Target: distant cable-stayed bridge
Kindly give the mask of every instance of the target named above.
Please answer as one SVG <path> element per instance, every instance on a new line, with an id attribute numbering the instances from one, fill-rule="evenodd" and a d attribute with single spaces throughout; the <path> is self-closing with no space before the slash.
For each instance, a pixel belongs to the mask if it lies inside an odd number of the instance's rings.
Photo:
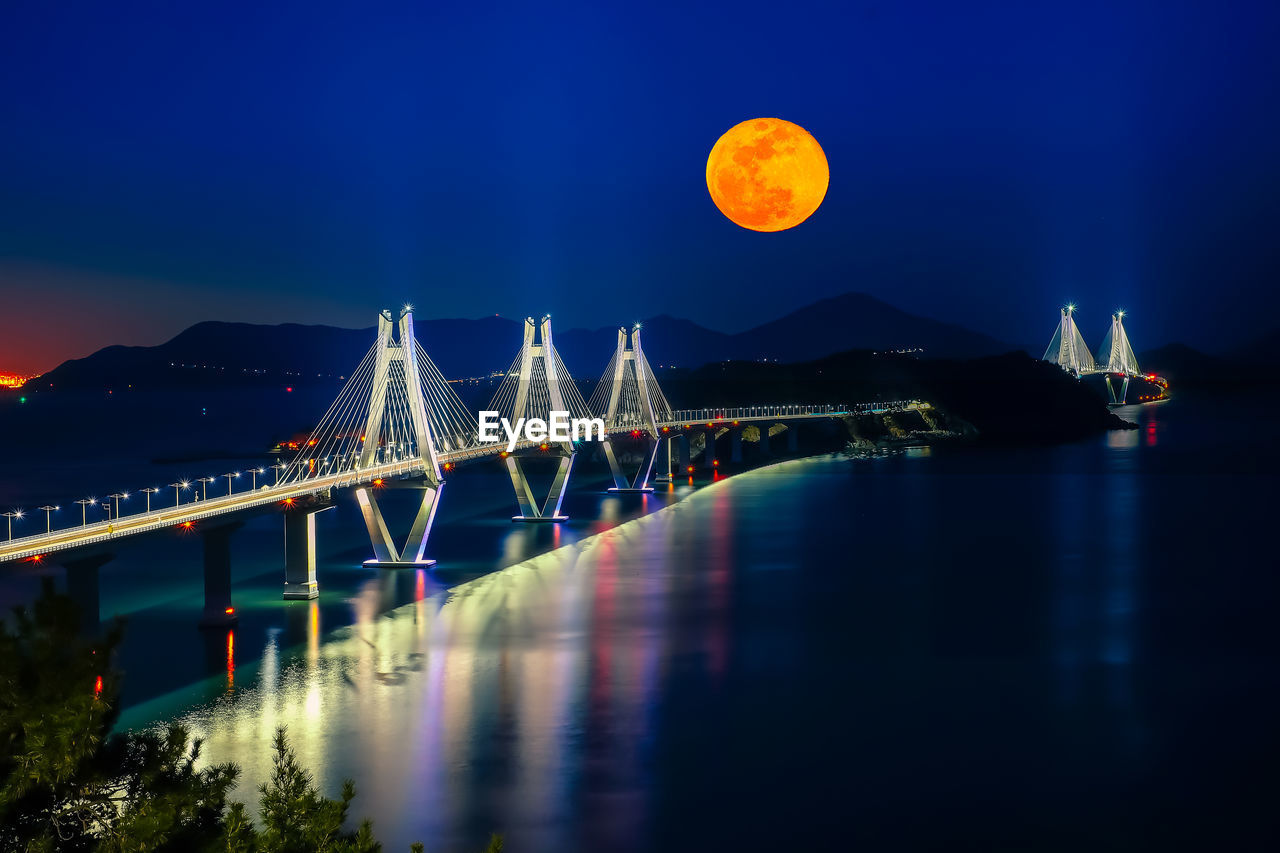
<path id="1" fill-rule="evenodd" d="M 1070 304 L 1061 309 L 1059 322 L 1042 359 L 1054 363 L 1078 377 L 1091 374 L 1103 374 L 1110 402 L 1114 404 L 1122 404 L 1126 401 L 1130 379 L 1141 378 L 1160 382 L 1154 374 L 1142 374 L 1123 324 L 1125 312 L 1121 310 L 1114 313 L 1107 333 L 1098 351 L 1098 360 L 1091 354 L 1075 322 L 1075 306 Z M 1117 387 L 1112 384 L 1113 377 L 1120 383 Z"/>
<path id="2" fill-rule="evenodd" d="M 228 474 L 225 495 L 217 478 L 203 478 L 200 497 L 182 502 L 190 483 L 174 483 L 174 505 L 159 507 L 161 489 L 147 489 L 147 511 L 120 516 L 101 521 L 53 530 L 46 515 L 46 531 L 0 542 L 0 563 L 28 560 L 61 562 L 67 569 L 71 585 L 91 589 L 95 622 L 97 569 L 109 559 L 118 540 L 164 529 L 197 527 L 204 540 L 205 608 L 202 625 L 230 624 L 237 618 L 231 600 L 229 536 L 246 518 L 267 509 L 285 509 L 285 599 L 317 597 L 315 515 L 331 507 L 335 490 L 353 489 L 368 530 L 373 556 L 365 565 L 388 568 L 433 566 L 425 553 L 446 477 L 461 466 L 500 459 L 511 476 L 521 521 L 562 521 L 561 507 L 580 443 L 553 439 L 482 442 L 477 417 L 460 399 L 415 337 L 412 312 L 407 308 L 396 317 L 386 310 L 380 314 L 376 339 L 321 420 L 289 463 L 277 465 L 273 483 L 258 485 L 255 470 L 251 488 L 235 491 L 233 474 Z M 701 431 L 708 437 L 702 456 L 707 467 L 715 466 L 715 437 L 728 432 L 734 458 L 740 458 L 742 428 L 760 426 L 761 449 L 768 452 L 768 426 L 786 422 L 793 450 L 796 422 L 908 409 L 921 405 L 913 400 L 829 406 L 795 404 L 672 410 L 643 351 L 640 327 L 619 330 L 615 350 L 588 404 L 554 347 L 550 318 L 525 322 L 523 341 L 487 409 L 514 423 L 520 419 L 550 421 L 554 412 L 603 423 L 602 445 L 618 492 L 649 492 L 660 449 L 667 450 L 666 480 L 673 476 L 673 459 L 689 469 L 690 436 Z M 379 493 L 391 487 L 422 492 L 408 536 L 393 537 L 379 504 Z M 533 456 L 559 460 L 546 498 L 538 501 L 526 475 L 525 461 Z M 622 445 L 640 448 L 638 469 L 624 471 Z"/>

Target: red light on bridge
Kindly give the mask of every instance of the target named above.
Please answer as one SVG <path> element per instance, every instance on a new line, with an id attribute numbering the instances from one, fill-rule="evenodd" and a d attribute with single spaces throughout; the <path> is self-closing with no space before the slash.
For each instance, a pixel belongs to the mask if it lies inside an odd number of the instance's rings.
<path id="1" fill-rule="evenodd" d="M 194 521 L 187 521 L 180 524 L 180 527 L 184 529 L 192 529 L 194 526 Z"/>
<path id="2" fill-rule="evenodd" d="M 285 390 L 286 390 L 287 393 L 292 393 L 293 389 L 293 387 L 291 386 L 287 386 Z"/>
<path id="3" fill-rule="evenodd" d="M 224 612 L 228 615 L 233 615 L 235 611 L 234 607 L 227 607 Z"/>
<path id="4" fill-rule="evenodd" d="M 443 467 L 443 469 L 447 471 L 452 470 L 453 466 L 453 463 L 445 463 Z"/>
<path id="5" fill-rule="evenodd" d="M 687 472 L 691 474 L 693 473 L 695 469 L 694 466 L 691 465 L 687 467 Z"/>
<path id="6" fill-rule="evenodd" d="M 30 562 L 38 564 L 44 560 L 44 555 L 40 554 L 36 554 L 29 558 Z"/>
<path id="7" fill-rule="evenodd" d="M 669 427 L 663 427 L 662 431 L 665 433 L 669 432 Z"/>
<path id="8" fill-rule="evenodd" d="M 712 465 L 713 463 L 713 467 L 718 467 L 719 463 L 719 462 L 718 458 L 717 460 L 713 460 Z"/>
<path id="9" fill-rule="evenodd" d="M 631 432 L 631 436 L 634 437 L 640 437 L 641 433 L 641 431 L 637 430 L 632 430 Z"/>
<path id="10" fill-rule="evenodd" d="M 295 502 L 295 498 L 286 498 L 281 502 L 286 506 L 292 506 Z"/>
<path id="11" fill-rule="evenodd" d="M 502 451 L 500 454 L 501 459 L 502 458 L 506 458 L 510 455 L 505 451 Z"/>
<path id="12" fill-rule="evenodd" d="M 549 445 L 546 443 L 544 443 L 540 445 L 540 450 L 545 451 L 549 449 Z"/>
<path id="13" fill-rule="evenodd" d="M 377 478 L 372 481 L 373 486 L 379 487 L 383 486 L 384 482 L 383 478 Z"/>

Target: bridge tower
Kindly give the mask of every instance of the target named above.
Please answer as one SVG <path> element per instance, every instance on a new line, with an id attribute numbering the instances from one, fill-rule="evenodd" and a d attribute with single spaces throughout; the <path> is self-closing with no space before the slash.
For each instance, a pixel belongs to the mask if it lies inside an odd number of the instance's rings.
<path id="1" fill-rule="evenodd" d="M 1124 310 L 1119 310 L 1113 314 L 1111 324 L 1099 350 L 1099 357 L 1107 360 L 1099 362 L 1098 368 L 1107 372 L 1105 381 L 1111 403 L 1119 405 L 1125 402 L 1130 378 L 1139 375 L 1138 364 L 1123 324 Z M 1122 381 L 1118 392 L 1112 383 L 1112 374 Z"/>
<path id="2" fill-rule="evenodd" d="M 417 512 L 404 546 L 398 547 L 390 533 L 371 485 L 363 485 L 355 490 L 376 558 L 364 562 L 366 566 L 383 568 L 428 567 L 436 563 L 423 557 L 438 505 L 438 499 L 444 483 L 435 445 L 428 427 L 411 312 L 403 310 L 398 323 L 399 339 L 391 312 L 383 310 L 379 317 L 371 400 L 365 423 L 359 466 L 364 470 L 372 467 L 385 437 L 400 434 L 421 459 L 421 476 L 416 481 L 422 493 Z M 402 408 L 394 413 L 388 412 L 388 399 L 397 400 L 396 391 L 401 393 Z M 408 423 L 394 424 L 389 422 L 395 416 Z M 397 432 L 396 426 L 408 427 Z"/>
<path id="3" fill-rule="evenodd" d="M 407 305 L 396 318 L 386 309 L 378 317 L 377 340 L 346 383 L 332 406 L 279 479 L 283 484 L 324 477 L 328 486 L 354 486 L 375 555 L 365 566 L 388 568 L 433 566 L 424 554 L 444 484 L 440 454 L 473 446 L 477 432 L 475 420 L 415 338 L 412 311 Z M 307 554 L 286 554 L 286 565 L 298 568 L 286 588 L 286 597 L 314 598 L 314 528 L 295 518 L 289 541 L 309 550 Z M 391 488 L 422 491 L 416 513 L 403 546 L 394 540 L 379 504 L 378 493 Z M 327 507 L 322 503 L 311 507 L 295 506 L 294 512 L 319 512 Z"/>
<path id="4" fill-rule="evenodd" d="M 571 419 L 590 417 L 587 406 L 554 346 L 550 315 L 542 318 L 540 326 L 531 317 L 525 320 L 523 343 L 488 407 L 514 426 L 523 418 L 527 422 L 536 418 L 549 424 L 552 412 L 567 412 Z M 512 481 L 520 511 L 512 520 L 519 522 L 552 522 L 568 520 L 560 511 L 576 454 L 573 442 L 545 442 L 539 447 L 502 455 Z M 546 498 L 541 504 L 536 500 L 527 475 L 526 461 L 531 458 L 557 458 L 557 467 Z"/>
<path id="5" fill-rule="evenodd" d="M 607 435 L 603 448 L 616 484 L 610 492 L 652 492 L 648 483 L 662 435 L 660 425 L 671 420 L 671 408 L 664 396 L 642 348 L 640 324 L 636 324 L 630 335 L 630 348 L 626 330 L 619 327 L 616 349 L 592 397 L 591 410 L 603 418 Z M 643 439 L 644 445 L 640 466 L 634 478 L 628 478 L 620 465 L 614 435 L 629 432 L 633 438 Z"/>
<path id="6" fill-rule="evenodd" d="M 1042 360 L 1052 362 L 1077 376 L 1094 370 L 1093 358 L 1074 320 L 1074 305 L 1067 305 L 1061 311 L 1060 321 Z"/>

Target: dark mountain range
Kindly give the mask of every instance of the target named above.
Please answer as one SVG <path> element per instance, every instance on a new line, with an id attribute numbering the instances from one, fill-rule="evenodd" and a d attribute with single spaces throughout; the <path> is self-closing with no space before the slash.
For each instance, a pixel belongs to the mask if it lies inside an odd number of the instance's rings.
<path id="1" fill-rule="evenodd" d="M 117 387 L 169 387 L 181 385 L 297 382 L 342 376 L 354 369 L 373 342 L 374 330 L 290 324 L 267 326 L 238 323 L 206 322 L 195 325 L 162 345 L 151 347 L 111 346 L 82 359 L 70 360 L 31 384 L 32 390 Z M 849 349 L 882 350 L 919 349 L 924 357 L 975 357 L 1003 352 L 1012 348 L 985 335 L 931 319 L 914 316 L 864 294 L 852 293 L 821 301 L 757 328 L 730 335 L 665 315 L 642 323 L 645 350 L 654 365 L 690 367 L 725 360 L 792 362 L 810 360 Z M 496 316 L 473 320 L 450 319 L 418 320 L 416 336 L 445 375 L 451 378 L 482 376 L 508 368 L 523 334 L 517 321 Z M 606 365 L 616 341 L 616 326 L 594 330 L 572 329 L 556 332 L 555 343 L 570 371 L 579 379 L 594 379 Z"/>
<path id="2" fill-rule="evenodd" d="M 1234 360 L 1247 364 L 1263 365 L 1272 367 L 1280 365 L 1280 329 L 1275 329 L 1255 339 L 1229 354 Z"/>
<path id="3" fill-rule="evenodd" d="M 1141 371 L 1155 373 L 1170 381 L 1172 390 L 1185 389 L 1189 387 L 1203 387 L 1219 389 L 1250 387 L 1274 386 L 1277 381 L 1274 369 L 1275 361 L 1269 364 L 1243 354 L 1232 356 L 1219 356 L 1208 354 L 1179 342 L 1137 354 Z"/>
<path id="4" fill-rule="evenodd" d="M 674 405 L 720 406 L 766 404 L 773 400 L 801 400 L 837 404 L 857 401 L 925 399 L 972 425 L 984 441 L 1014 443 L 1077 440 L 1104 430 L 1130 426 L 1108 409 L 1102 396 L 1054 365 L 1018 352 L 972 359 L 922 359 L 890 352 L 849 351 L 802 363 L 785 364 L 738 362 L 706 365 L 696 370 L 675 370 L 662 378 L 663 391 Z"/>

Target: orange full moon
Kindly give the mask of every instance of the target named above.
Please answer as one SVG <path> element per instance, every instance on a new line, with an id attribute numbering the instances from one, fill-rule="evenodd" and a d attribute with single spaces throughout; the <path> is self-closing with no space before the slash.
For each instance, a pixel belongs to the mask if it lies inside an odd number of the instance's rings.
<path id="1" fill-rule="evenodd" d="M 706 181 L 712 200 L 727 218 L 745 228 L 762 232 L 782 231 L 798 225 L 814 213 L 823 201 L 829 185 L 829 167 L 824 152 L 814 137 L 799 125 L 777 118 L 756 118 L 737 124 L 722 135 L 711 150 L 706 167 Z"/>

